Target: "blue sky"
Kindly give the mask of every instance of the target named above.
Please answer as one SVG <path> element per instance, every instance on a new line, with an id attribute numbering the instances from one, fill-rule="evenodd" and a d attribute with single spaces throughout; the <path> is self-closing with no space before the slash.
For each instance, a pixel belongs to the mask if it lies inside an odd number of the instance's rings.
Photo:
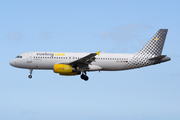
<path id="1" fill-rule="evenodd" d="M 0 1 L 0 51 L 0 70 L 1 74 L 0 83 L 0 119 L 5 120 L 73 120 L 101 120 L 117 120 L 121 119 L 126 120 L 169 120 L 171 119 L 176 120 L 180 119 L 180 64 L 179 65 L 180 57 L 179 37 L 180 19 L 179 15 L 180 11 L 179 6 L 180 2 L 176 0 L 167 1 L 161 0 L 156 0 L 146 1 L 138 0 L 134 1 L 130 0 L 90 0 L 92 1 L 78 0 L 74 1 L 70 0 L 63 1 L 47 0 L 15 0 Z M 33 79 L 28 80 L 29 71 L 12 67 L 9 65 L 9 61 L 21 53 L 33 51 L 66 52 L 96 52 L 100 50 L 105 53 L 137 53 L 160 28 L 164 28 L 169 29 L 162 54 L 168 55 L 173 59 L 169 62 L 163 63 L 159 65 L 151 66 L 133 70 L 112 72 L 91 72 L 87 74 L 90 78 L 88 82 L 81 80 L 79 76 L 71 77 L 60 76 L 52 71 L 33 70 Z"/>

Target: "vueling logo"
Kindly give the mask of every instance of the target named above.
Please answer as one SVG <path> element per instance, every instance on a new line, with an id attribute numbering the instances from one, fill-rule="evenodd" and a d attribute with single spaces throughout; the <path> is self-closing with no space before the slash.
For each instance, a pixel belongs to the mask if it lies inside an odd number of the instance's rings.
<path id="1" fill-rule="evenodd" d="M 46 53 L 36 53 L 37 55 L 44 56 L 53 56 L 51 57 L 56 56 L 65 56 L 65 54 L 63 53 L 48 53 L 44 52 Z"/>
<path id="2" fill-rule="evenodd" d="M 53 58 L 54 54 L 53 53 L 49 53 L 45 52 L 46 53 L 36 53 L 37 55 L 44 56 L 52 56 Z"/>

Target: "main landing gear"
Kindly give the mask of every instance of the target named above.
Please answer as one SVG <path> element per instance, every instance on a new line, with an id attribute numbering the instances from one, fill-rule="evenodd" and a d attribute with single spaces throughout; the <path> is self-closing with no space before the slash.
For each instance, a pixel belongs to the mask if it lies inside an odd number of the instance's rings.
<path id="1" fill-rule="evenodd" d="M 89 79 L 87 75 L 86 76 L 86 72 L 84 72 L 83 74 L 82 72 L 81 79 L 82 79 L 86 81 Z"/>
<path id="2" fill-rule="evenodd" d="M 30 69 L 30 75 L 27 77 L 31 79 L 32 77 L 32 73 L 33 69 Z"/>

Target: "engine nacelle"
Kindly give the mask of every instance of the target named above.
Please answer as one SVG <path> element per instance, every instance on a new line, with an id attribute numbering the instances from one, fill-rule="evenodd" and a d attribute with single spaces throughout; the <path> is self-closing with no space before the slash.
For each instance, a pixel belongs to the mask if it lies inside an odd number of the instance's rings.
<path id="1" fill-rule="evenodd" d="M 55 64 L 54 67 L 54 71 L 55 73 L 59 73 L 61 75 L 71 76 L 72 75 L 78 75 L 82 72 L 78 71 L 70 65 L 62 64 Z"/>

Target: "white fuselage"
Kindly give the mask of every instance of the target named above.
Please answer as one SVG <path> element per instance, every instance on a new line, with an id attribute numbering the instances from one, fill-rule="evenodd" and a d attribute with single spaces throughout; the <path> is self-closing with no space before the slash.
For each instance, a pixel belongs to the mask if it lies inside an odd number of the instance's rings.
<path id="1" fill-rule="evenodd" d="M 104 53 L 100 53 L 100 51 L 99 51 L 95 53 L 73 53 L 51 52 L 30 52 L 21 54 L 14 59 L 10 61 L 10 65 L 14 66 L 19 68 L 30 69 L 30 73 L 29 78 L 32 78 L 32 70 L 35 69 L 41 69 L 54 70 L 55 73 L 59 73 L 61 75 L 68 75 L 66 76 L 75 75 L 80 75 L 81 73 L 81 78 L 85 80 L 86 81 L 88 80 L 88 76 L 86 75 L 86 71 L 112 71 L 125 70 L 143 67 L 157 64 L 171 60 L 171 58 L 166 56 L 167 55 L 161 55 L 163 48 L 168 29 L 159 29 L 156 33 L 140 51 L 134 54 L 124 54 Z"/>
<path id="2" fill-rule="evenodd" d="M 53 70 L 54 64 L 67 64 L 74 61 L 79 59 L 89 54 L 90 53 L 74 53 L 48 52 L 27 52 L 29 53 L 25 53 L 18 55 L 22 57 L 20 58 L 16 58 L 10 61 L 10 64 L 15 67 L 27 69 L 46 69 Z M 97 54 L 95 61 L 94 61 L 89 65 L 90 69 L 87 71 L 97 71 L 95 70 L 111 71 L 124 70 L 127 63 L 132 59 L 135 54 L 120 54 L 102 53 L 98 56 Z M 99 67 L 96 67 L 97 66 Z"/>

